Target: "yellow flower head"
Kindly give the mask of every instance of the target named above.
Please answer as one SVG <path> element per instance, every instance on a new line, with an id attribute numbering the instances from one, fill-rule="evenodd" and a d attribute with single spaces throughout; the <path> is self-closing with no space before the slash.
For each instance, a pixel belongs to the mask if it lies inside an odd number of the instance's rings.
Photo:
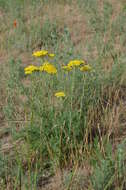
<path id="1" fill-rule="evenodd" d="M 29 66 L 24 68 L 25 71 L 33 71 L 38 70 L 38 67 L 33 65 L 31 65 Z"/>
<path id="2" fill-rule="evenodd" d="M 83 72 L 92 70 L 92 67 L 89 65 L 85 65 L 79 69 L 81 70 L 79 71 L 83 71 Z"/>
<path id="3" fill-rule="evenodd" d="M 54 57 L 56 55 L 52 53 L 51 53 L 47 55 L 50 57 Z"/>
<path id="4" fill-rule="evenodd" d="M 55 96 L 58 97 L 65 97 L 66 96 L 64 92 L 62 91 L 55 93 Z"/>
<path id="5" fill-rule="evenodd" d="M 29 66 L 25 68 L 24 67 L 25 74 L 30 74 L 34 71 L 37 71 L 38 69 L 39 68 L 33 65 L 31 65 Z"/>
<path id="6" fill-rule="evenodd" d="M 71 60 L 68 64 L 69 67 L 74 67 L 82 65 L 80 64 L 84 64 L 86 63 L 82 60 Z"/>
<path id="7" fill-rule="evenodd" d="M 44 50 L 39 51 L 33 52 L 32 56 L 33 55 L 35 57 L 42 57 L 47 55 L 48 53 L 48 51 Z"/>
<path id="8" fill-rule="evenodd" d="M 68 66 L 63 66 L 62 68 L 67 71 L 71 71 L 72 69 L 72 67 L 71 67 L 67 65 Z"/>
<path id="9" fill-rule="evenodd" d="M 41 66 L 39 67 L 39 71 L 44 71 L 50 74 L 56 74 L 57 73 L 57 69 L 51 64 L 47 62 L 46 62 Z"/>

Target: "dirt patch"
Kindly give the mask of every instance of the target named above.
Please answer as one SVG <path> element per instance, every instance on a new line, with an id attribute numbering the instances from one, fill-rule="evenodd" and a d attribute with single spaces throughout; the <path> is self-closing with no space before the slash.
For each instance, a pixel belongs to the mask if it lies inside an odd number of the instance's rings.
<path id="1" fill-rule="evenodd" d="M 69 29 L 70 33 L 71 39 L 74 45 L 75 45 L 83 41 L 84 41 L 85 37 L 86 28 L 86 24 L 84 15 L 82 15 L 80 11 L 76 1 L 70 5 L 68 4 L 62 5 L 64 4 L 50 4 L 46 7 L 45 14 L 43 17 L 44 21 L 45 20 L 48 18 L 52 21 L 56 21 L 61 28 L 65 26 Z"/>
<path id="2" fill-rule="evenodd" d="M 43 184 L 42 182 L 42 186 L 38 189 L 41 190 L 57 190 L 62 189 L 60 190 L 68 189 L 72 189 L 83 190 L 81 189 L 87 190 L 89 186 L 89 178 L 91 170 L 91 168 L 86 165 L 85 167 L 81 168 L 76 168 L 73 172 L 69 170 L 63 170 L 62 172 L 58 171 L 55 176 L 52 177 L 48 179 L 47 183 Z"/>

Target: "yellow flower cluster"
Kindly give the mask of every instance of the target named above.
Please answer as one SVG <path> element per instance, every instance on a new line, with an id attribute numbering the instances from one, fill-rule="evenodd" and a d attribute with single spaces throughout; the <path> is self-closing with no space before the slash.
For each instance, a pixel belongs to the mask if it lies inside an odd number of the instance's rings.
<path id="1" fill-rule="evenodd" d="M 79 66 L 86 63 L 82 60 L 71 60 L 67 65 L 62 67 L 62 69 L 67 70 L 65 71 L 70 71 L 74 68 L 72 67 L 75 67 Z"/>
<path id="2" fill-rule="evenodd" d="M 32 74 L 33 71 L 38 71 L 39 69 L 37 66 L 31 65 L 29 66 L 24 69 L 26 75 L 27 74 Z"/>
<path id="3" fill-rule="evenodd" d="M 86 63 L 82 60 L 72 60 L 68 63 L 68 67 L 74 67 L 79 66 L 83 64 L 84 64 Z"/>
<path id="4" fill-rule="evenodd" d="M 57 69 L 51 64 L 47 62 L 46 62 L 41 66 L 37 66 L 39 67 L 32 65 L 31 65 L 27 67 L 25 69 L 24 68 L 25 74 L 31 74 L 35 71 L 42 71 L 40 72 L 44 71 L 50 74 L 56 74 L 57 73 Z"/>
<path id="5" fill-rule="evenodd" d="M 57 69 L 51 64 L 47 62 L 44 63 L 44 64 L 40 66 L 36 66 L 32 65 L 29 66 L 24 69 L 26 75 L 27 74 L 31 74 L 35 71 L 42 71 L 40 72 L 44 71 L 50 74 L 56 74 L 57 73 Z M 39 51 L 33 52 L 32 56 L 33 55 L 35 57 L 42 57 L 48 55 L 49 57 L 53 57 L 56 55 L 52 53 L 48 53 L 48 51 L 46 50 L 41 50 Z"/>
<path id="6" fill-rule="evenodd" d="M 31 65 L 25 68 L 24 67 L 25 74 L 31 74 L 35 71 L 44 72 L 51 74 L 56 74 L 57 72 L 57 71 L 56 67 L 52 64 L 48 62 L 44 62 L 41 66 L 37 66 Z M 76 59 L 77 60 L 71 60 L 67 65 L 62 67 L 62 69 L 67 70 L 65 71 L 70 71 L 75 67 L 80 67 L 80 71 L 84 72 L 89 71 L 92 69 L 90 65 L 86 64 L 84 60 L 80 60 Z M 46 56 L 53 57 L 56 55 L 52 53 L 48 53 L 48 51 L 46 50 L 41 50 L 39 51 L 33 52 L 32 56 L 33 55 L 35 57 L 42 57 Z M 63 91 L 59 91 L 54 94 L 57 98 L 61 97 L 65 97 L 66 96 L 64 92 Z"/>
<path id="7" fill-rule="evenodd" d="M 56 74 L 57 72 L 57 70 L 54 65 L 51 64 L 47 62 L 46 62 L 41 66 L 39 67 L 39 71 L 44 71 L 50 74 Z"/>
<path id="8" fill-rule="evenodd" d="M 46 50 L 41 50 L 39 51 L 33 52 L 32 56 L 33 55 L 35 57 L 42 57 L 46 56 L 53 57 L 56 55 L 52 53 L 50 53 Z"/>
<path id="9" fill-rule="evenodd" d="M 88 65 L 84 62 L 86 61 L 80 60 L 71 60 L 67 65 L 62 67 L 62 69 L 67 70 L 65 71 L 70 71 L 75 67 L 83 66 L 80 68 L 80 71 L 84 71 L 82 72 L 86 71 L 90 71 L 92 69 L 91 66 Z"/>

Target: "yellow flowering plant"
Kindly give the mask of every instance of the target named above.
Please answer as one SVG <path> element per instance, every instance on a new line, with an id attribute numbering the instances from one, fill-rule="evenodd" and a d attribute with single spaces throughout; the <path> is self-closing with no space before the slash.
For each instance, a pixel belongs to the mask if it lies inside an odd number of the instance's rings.
<path id="1" fill-rule="evenodd" d="M 55 74 L 57 73 L 57 69 L 51 64 L 47 62 L 44 62 L 44 64 L 40 66 L 36 66 L 32 65 L 28 66 L 24 69 L 26 75 L 27 74 L 31 74 L 35 71 L 40 71 L 40 72 L 44 71 L 50 74 Z M 41 57 L 48 56 L 52 58 L 56 55 L 52 53 L 50 53 L 49 54 L 47 50 L 39 50 L 41 51 L 37 51 L 33 52 L 32 56 L 33 55 L 35 57 Z"/>
<path id="2" fill-rule="evenodd" d="M 33 52 L 33 54 L 31 54 L 35 57 L 43 57 L 48 56 L 52 58 L 56 55 L 54 53 L 50 53 L 46 50 L 42 50 L 38 51 Z"/>

